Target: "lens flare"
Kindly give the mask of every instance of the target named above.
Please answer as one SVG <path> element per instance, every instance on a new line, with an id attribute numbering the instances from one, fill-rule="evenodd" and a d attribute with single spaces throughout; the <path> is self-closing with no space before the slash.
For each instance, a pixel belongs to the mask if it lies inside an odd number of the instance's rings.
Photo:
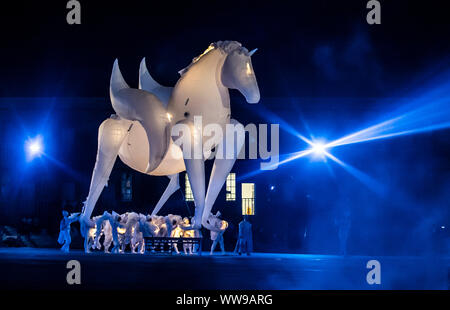
<path id="1" fill-rule="evenodd" d="M 326 149 L 327 149 L 326 145 L 322 142 L 316 142 L 315 144 L 314 142 L 311 148 L 313 154 L 317 157 L 322 157 L 326 155 Z"/>
<path id="2" fill-rule="evenodd" d="M 394 101 L 389 97 L 389 106 L 394 107 L 381 118 L 365 128 L 329 142 L 317 141 L 310 132 L 309 127 L 304 123 L 310 139 L 299 133 L 297 129 L 272 111 L 265 109 L 258 111 L 263 116 L 270 121 L 280 124 L 280 128 L 307 144 L 304 150 L 279 156 L 280 161 L 271 165 L 268 170 L 254 170 L 238 178 L 245 179 L 275 168 L 303 157 L 321 158 L 328 166 L 327 159 L 337 164 L 347 172 L 376 193 L 383 195 L 386 190 L 383 185 L 368 175 L 333 155 L 330 152 L 334 147 L 391 138 L 440 130 L 449 130 L 450 124 L 450 73 L 424 87 L 417 88 L 415 92 Z"/>
<path id="3" fill-rule="evenodd" d="M 41 135 L 35 136 L 37 137 L 27 139 L 25 143 L 26 159 L 28 161 L 30 161 L 37 157 L 41 157 L 43 155 L 44 151 L 43 139 Z"/>

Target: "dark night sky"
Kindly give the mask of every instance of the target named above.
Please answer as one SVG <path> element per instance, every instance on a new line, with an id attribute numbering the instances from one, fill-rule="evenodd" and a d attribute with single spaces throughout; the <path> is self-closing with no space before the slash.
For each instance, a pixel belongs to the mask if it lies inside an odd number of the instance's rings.
<path id="1" fill-rule="evenodd" d="M 18 2 L 10 7 L 2 5 L 0 21 L 0 65 L 1 71 L 0 96 L 107 96 L 109 76 L 114 58 L 118 57 L 125 77 L 130 84 L 136 86 L 140 58 L 146 55 L 151 73 L 160 81 L 168 85 L 176 83 L 177 71 L 184 67 L 214 40 L 237 40 L 250 49 L 260 48 L 252 59 L 263 97 L 381 97 L 396 94 L 447 67 L 450 48 L 450 20 L 443 1 L 382 1 L 382 25 L 369 26 L 366 22 L 366 1 L 256 1 L 252 2 L 210 1 L 158 1 L 129 1 L 97 3 L 82 0 L 82 25 L 66 25 L 66 1 L 51 2 L 45 1 Z"/>

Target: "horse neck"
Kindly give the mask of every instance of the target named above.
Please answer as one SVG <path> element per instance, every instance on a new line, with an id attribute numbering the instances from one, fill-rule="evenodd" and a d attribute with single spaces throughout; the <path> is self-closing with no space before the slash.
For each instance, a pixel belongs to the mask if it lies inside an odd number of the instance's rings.
<path id="1" fill-rule="evenodd" d="M 192 89 L 193 91 L 197 91 L 197 87 L 204 89 L 213 89 L 217 88 L 219 92 L 226 90 L 221 81 L 221 75 L 222 69 L 226 56 L 219 50 L 213 50 L 199 59 L 196 63 L 192 65 L 180 80 L 185 80 L 187 83 L 182 83 L 178 85 L 181 89 L 186 88 L 186 90 Z M 187 82 L 191 80 L 196 82 L 193 84 Z"/>

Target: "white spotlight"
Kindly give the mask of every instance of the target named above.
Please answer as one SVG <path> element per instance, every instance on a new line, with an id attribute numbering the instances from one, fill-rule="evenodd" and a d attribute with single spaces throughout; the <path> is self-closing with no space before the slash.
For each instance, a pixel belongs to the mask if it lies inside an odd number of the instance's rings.
<path id="1" fill-rule="evenodd" d="M 319 156 L 321 156 L 325 155 L 326 151 L 326 147 L 324 143 L 320 142 L 316 142 L 312 145 L 311 149 L 314 155 Z"/>
<path id="2" fill-rule="evenodd" d="M 41 149 L 41 144 L 37 142 L 34 142 L 29 145 L 29 151 L 31 155 L 35 155 L 40 153 Z"/>
<path id="3" fill-rule="evenodd" d="M 42 140 L 42 136 L 39 135 L 34 138 L 29 139 L 25 142 L 25 146 L 27 161 L 30 161 L 36 157 L 40 157 L 43 153 L 44 149 Z"/>

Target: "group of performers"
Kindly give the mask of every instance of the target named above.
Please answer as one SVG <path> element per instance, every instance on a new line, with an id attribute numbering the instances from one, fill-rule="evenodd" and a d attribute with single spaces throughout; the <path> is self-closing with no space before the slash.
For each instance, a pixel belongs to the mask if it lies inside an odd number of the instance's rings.
<path id="1" fill-rule="evenodd" d="M 188 218 L 170 214 L 166 216 L 148 215 L 131 212 L 127 212 L 123 214 L 111 213 L 106 211 L 101 215 L 94 217 L 87 223 L 80 221 L 81 232 L 84 237 L 84 249 L 87 254 L 94 250 L 102 250 L 106 253 L 125 253 L 128 246 L 132 253 L 138 253 L 143 254 L 145 251 L 145 237 L 199 238 L 202 237 L 200 230 L 193 229 Z M 210 253 L 212 254 L 218 243 L 223 254 L 225 253 L 223 237 L 223 234 L 228 227 L 228 222 L 220 218 L 220 211 L 209 217 L 208 222 L 212 244 Z M 70 232 L 70 224 L 80 219 L 79 213 L 75 213 L 70 215 L 67 211 L 63 211 L 63 218 L 60 224 L 60 233 L 58 241 L 62 246 L 61 250 L 68 253 L 71 241 Z M 186 255 L 190 255 L 198 251 L 198 245 L 189 242 L 183 243 L 183 251 Z M 243 238 L 241 223 L 238 242 L 234 251 L 241 253 L 242 245 L 247 245 L 247 238 Z M 173 249 L 178 254 L 180 254 L 177 243 L 172 243 Z M 247 228 L 249 223 L 244 219 L 244 226 Z"/>
<path id="2" fill-rule="evenodd" d="M 84 249 L 86 253 L 96 250 L 102 250 L 106 253 L 125 253 L 128 245 L 132 253 L 145 253 L 145 248 L 144 237 L 164 237 L 187 238 L 197 238 L 202 236 L 199 230 L 190 229 L 190 223 L 188 218 L 170 214 L 166 216 L 154 216 L 129 212 L 123 214 L 119 214 L 113 211 L 112 213 L 105 211 L 103 214 L 92 218 L 88 223 L 80 221 L 81 232 L 84 237 Z M 61 250 L 68 252 L 70 243 L 70 224 L 79 220 L 79 212 L 69 215 L 67 211 L 63 211 L 63 218 L 60 225 L 60 235 L 58 241 L 62 246 Z M 191 244 L 186 244 L 183 249 L 185 253 L 193 254 L 193 250 Z M 174 250 L 179 253 L 178 247 L 174 243 Z"/>

